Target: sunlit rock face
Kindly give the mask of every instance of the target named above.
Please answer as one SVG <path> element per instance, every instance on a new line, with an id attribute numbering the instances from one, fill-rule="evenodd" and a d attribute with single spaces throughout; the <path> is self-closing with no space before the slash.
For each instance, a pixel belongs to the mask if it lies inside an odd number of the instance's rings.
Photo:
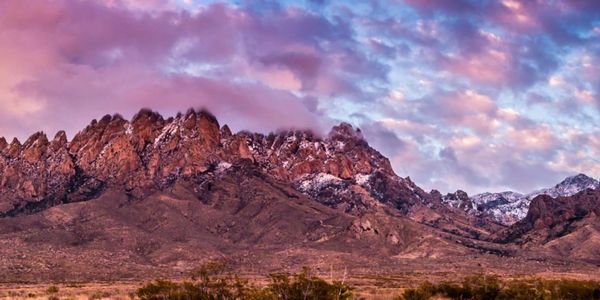
<path id="1" fill-rule="evenodd" d="M 230 165 L 240 160 L 248 160 L 267 174 L 279 180 L 292 183 L 301 191 L 335 207 L 342 206 L 349 211 L 359 211 L 378 203 L 386 203 L 406 211 L 413 205 L 422 201 L 430 196 L 408 179 L 398 177 L 392 169 L 389 160 L 368 145 L 359 130 L 346 123 L 335 126 L 327 136 L 322 137 L 305 130 L 286 130 L 266 135 L 244 131 L 233 134 L 227 125 L 222 126 L 210 112 L 192 110 L 167 119 L 155 112 L 143 109 L 129 121 L 118 115 L 108 115 L 93 121 L 69 142 L 61 130 L 51 142 L 42 132 L 32 135 L 22 146 L 18 139 L 9 144 L 3 138 L 0 142 L 0 214 L 12 215 L 37 211 L 62 203 L 83 201 L 95 198 L 108 188 L 115 187 L 125 190 L 132 197 L 142 197 L 154 191 L 168 188 L 181 178 L 192 178 L 213 170 L 218 166 Z"/>

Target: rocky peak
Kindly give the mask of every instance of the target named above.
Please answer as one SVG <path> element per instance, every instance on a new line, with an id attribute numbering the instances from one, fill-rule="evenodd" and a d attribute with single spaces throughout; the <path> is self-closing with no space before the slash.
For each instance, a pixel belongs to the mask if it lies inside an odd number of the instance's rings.
<path id="1" fill-rule="evenodd" d="M 11 157 L 15 157 L 20 153 L 22 146 L 19 140 L 15 137 L 12 141 L 9 146 L 6 150 L 6 156 Z"/>
<path id="2" fill-rule="evenodd" d="M 42 132 L 37 132 L 28 139 L 23 146 L 23 158 L 30 163 L 34 163 L 40 160 L 42 155 L 46 152 L 46 149 L 49 143 L 46 134 Z"/>
<path id="3" fill-rule="evenodd" d="M 146 124 L 159 122 L 163 121 L 163 117 L 158 113 L 146 108 L 142 108 L 139 112 L 135 114 L 131 121 L 131 124 Z"/>
<path id="4" fill-rule="evenodd" d="M 62 130 L 58 132 L 57 132 L 55 136 L 51 142 L 51 144 L 54 149 L 59 148 L 65 147 L 66 146 L 68 142 L 66 132 Z"/>
<path id="5" fill-rule="evenodd" d="M 8 145 L 8 144 L 5 138 L 4 137 L 0 137 L 0 154 Z"/>
<path id="6" fill-rule="evenodd" d="M 555 198 L 562 196 L 568 196 L 573 195 L 583 190 L 590 189 L 596 189 L 600 187 L 600 182 L 584 174 L 580 174 L 571 176 L 564 179 L 564 180 L 553 187 L 536 191 L 526 196 L 530 200 L 534 198 L 539 195 L 545 194 Z"/>
<path id="7" fill-rule="evenodd" d="M 432 189 L 429 193 L 433 199 L 441 201 L 443 196 L 441 192 L 435 189 Z"/>
<path id="8" fill-rule="evenodd" d="M 230 139 L 232 137 L 232 133 L 228 125 L 226 124 L 222 126 L 221 131 L 221 137 L 224 139 Z"/>
<path id="9" fill-rule="evenodd" d="M 220 126 L 218 121 L 216 117 L 211 113 L 205 110 L 202 110 L 196 113 L 198 125 L 198 130 L 200 135 L 204 137 L 204 142 L 206 147 L 212 147 L 216 146 L 220 144 L 221 136 Z"/>
<path id="10" fill-rule="evenodd" d="M 354 129 L 354 128 L 350 123 L 343 122 L 338 125 L 333 127 L 328 135 L 330 139 L 337 140 L 364 140 L 361 130 L 358 128 Z"/>
<path id="11" fill-rule="evenodd" d="M 588 176 L 584 174 L 580 174 L 568 177 L 554 187 L 558 188 L 562 186 L 574 186 L 572 185 L 579 187 L 584 188 L 589 186 L 590 187 L 598 185 L 598 180 L 595 179 Z"/>
<path id="12" fill-rule="evenodd" d="M 23 145 L 25 149 L 38 146 L 41 144 L 43 145 L 48 143 L 47 135 L 43 132 L 37 132 L 29 137 Z"/>
<path id="13" fill-rule="evenodd" d="M 461 190 L 458 190 L 454 193 L 449 193 L 442 197 L 442 202 L 450 206 L 451 207 L 467 211 L 471 210 L 476 208 L 470 199 L 467 193 Z"/>

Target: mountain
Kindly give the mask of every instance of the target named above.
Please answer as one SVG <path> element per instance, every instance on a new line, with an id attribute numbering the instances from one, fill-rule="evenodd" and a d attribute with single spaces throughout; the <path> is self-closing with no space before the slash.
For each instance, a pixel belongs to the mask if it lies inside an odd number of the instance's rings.
<path id="1" fill-rule="evenodd" d="M 35 133 L 22 145 L 15 139 L 10 145 L 0 144 L 2 155 L 0 159 L 0 215 L 9 216 L 40 211 L 59 204 L 83 201 L 95 198 L 108 188 L 118 186 L 135 198 L 142 198 L 146 195 L 170 186 L 180 178 L 188 178 L 216 168 L 219 164 L 226 165 L 242 159 L 251 160 L 260 169 L 278 179 L 293 182 L 316 193 L 315 187 L 311 186 L 314 175 L 325 174 L 355 184 L 357 179 L 379 202 L 391 202 L 394 206 L 405 210 L 420 199 L 425 193 L 408 180 L 395 175 L 388 160 L 375 150 L 369 147 L 360 134 L 347 124 L 336 125 L 327 137 L 321 138 L 308 131 L 284 131 L 267 135 L 244 132 L 232 134 L 227 126 L 220 127 L 217 120 L 207 111 L 191 111 L 166 120 L 156 113 L 143 109 L 130 123 L 118 115 L 104 117 L 99 121 L 95 120 L 68 143 L 64 132 L 59 132 L 51 142 L 43 133 Z M 359 209 L 368 203 L 353 203 L 348 210 Z M 389 194 L 391 190 L 404 196 L 392 198 Z"/>
<path id="2" fill-rule="evenodd" d="M 554 255 L 558 257 L 574 257 L 578 259 L 600 264 L 600 189 L 588 189 L 571 196 L 559 196 L 555 198 L 549 195 L 541 194 L 533 198 L 526 217 L 510 227 L 495 234 L 496 241 L 504 243 L 516 243 L 528 250 L 545 255 Z M 577 175 L 578 179 L 586 179 Z M 574 180 L 572 176 L 567 180 Z"/>
<path id="3" fill-rule="evenodd" d="M 419 188 L 408 178 L 401 178 L 394 173 L 388 159 L 367 144 L 360 131 L 345 123 L 335 126 L 327 136 L 321 137 L 309 131 L 289 130 L 266 135 L 244 131 L 233 134 L 227 125 L 221 126 L 213 115 L 205 111 L 192 110 L 167 119 L 149 110 L 141 110 L 130 122 L 118 115 L 108 116 L 93 121 L 68 143 L 65 132 L 60 132 L 51 141 L 42 133 L 36 133 L 25 142 L 0 143 L 0 245 L 2 280 L 83 279 L 175 275 L 195 267 L 202 261 L 226 257 L 238 265 L 266 270 L 278 270 L 311 264 L 325 256 L 330 263 L 364 266 L 381 265 L 392 256 L 423 257 L 473 252 L 470 248 L 461 247 L 430 228 L 406 217 L 412 210 L 425 209 L 430 195 Z"/>
<path id="4" fill-rule="evenodd" d="M 539 195 L 547 195 L 553 198 L 570 196 L 587 189 L 596 189 L 600 187 L 599 181 L 584 174 L 577 175 L 568 177 L 553 187 L 539 190 L 526 195 L 521 194 L 509 191 L 500 193 L 484 193 L 473 196 L 469 199 L 475 204 L 477 211 L 492 215 L 496 221 L 502 224 L 509 225 L 513 224 L 526 217 L 532 199 Z"/>
<path id="5" fill-rule="evenodd" d="M 568 252 L 566 256 L 558 258 L 554 249 L 572 242 L 558 238 L 553 249 L 545 249 L 545 239 L 534 239 L 523 249 L 523 239 L 554 224 L 532 221 L 533 227 L 519 223 L 509 227 L 498 223 L 491 215 L 476 211 L 482 206 L 498 207 L 514 200 L 508 194 L 500 201 L 473 199 L 462 191 L 443 195 L 437 191 L 426 192 L 408 178 L 395 175 L 388 159 L 368 144 L 359 130 L 346 123 L 335 126 L 324 137 L 307 130 L 283 130 L 268 134 L 243 131 L 234 133 L 208 112 L 192 110 L 169 119 L 144 108 L 129 121 L 118 115 L 108 115 L 92 122 L 68 141 L 65 132 L 60 132 L 50 141 L 44 133 L 34 133 L 25 143 L 0 141 L 0 281 L 115 280 L 181 276 L 204 261 L 224 259 L 241 272 L 252 274 L 295 270 L 308 265 L 329 270 L 334 266 L 343 266 L 357 273 L 393 273 L 408 269 L 445 274 L 450 269 L 468 273 L 486 266 L 501 269 L 507 273 L 539 272 L 554 268 L 562 272 L 595 270 L 594 252 Z M 578 224 L 568 232 L 584 235 L 595 228 Z M 536 211 L 551 215 L 563 209 L 541 204 Z M 579 208 L 568 210 L 562 221 L 579 216 Z M 529 255 L 534 252 L 549 259 L 543 264 Z M 567 186 L 555 190 L 572 191 Z M 507 264 L 507 258 L 520 262 Z M 569 186 L 581 181 L 573 178 Z M 570 262 L 566 269 L 564 259 Z"/>
<path id="6" fill-rule="evenodd" d="M 528 198 L 532 199 L 539 195 L 548 195 L 553 198 L 560 197 L 570 196 L 580 192 L 587 189 L 597 189 L 600 185 L 599 181 L 584 174 L 579 174 L 574 176 L 568 177 L 558 184 L 553 187 L 539 190 L 532 193 L 528 195 Z"/>

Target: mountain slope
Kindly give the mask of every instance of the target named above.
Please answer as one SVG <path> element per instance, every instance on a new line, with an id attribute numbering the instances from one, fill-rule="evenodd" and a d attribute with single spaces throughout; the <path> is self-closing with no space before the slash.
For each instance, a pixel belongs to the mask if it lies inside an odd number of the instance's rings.
<path id="1" fill-rule="evenodd" d="M 35 214 L 0 219 L 0 267 L 3 271 L 0 281 L 24 280 L 29 281 L 72 280 L 104 280 L 166 276 L 179 276 L 206 261 L 214 259 L 226 259 L 233 266 L 252 268 L 251 272 L 264 273 L 323 263 L 323 257 L 327 257 L 327 263 L 352 267 L 367 267 L 382 264 L 393 256 L 430 257 L 471 252 L 447 240 L 424 226 L 397 215 L 393 216 L 380 209 L 374 209 L 357 217 L 321 204 L 297 191 L 290 185 L 265 175 L 249 160 L 242 160 L 230 166 L 222 166 L 189 179 L 181 179 L 168 188 L 139 199 L 130 198 L 123 190 L 109 188 L 94 200 L 56 206 Z"/>

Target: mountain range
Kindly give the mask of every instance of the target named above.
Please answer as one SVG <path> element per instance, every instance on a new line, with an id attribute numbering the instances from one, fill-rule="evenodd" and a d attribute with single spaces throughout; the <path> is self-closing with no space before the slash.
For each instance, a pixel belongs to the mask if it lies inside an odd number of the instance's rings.
<path id="1" fill-rule="evenodd" d="M 506 225 L 511 225 L 526 217 L 531 201 L 536 197 L 540 195 L 547 195 L 553 198 L 571 196 L 588 189 L 596 189 L 600 187 L 599 181 L 584 174 L 577 175 L 568 177 L 559 183 L 552 187 L 538 190 L 525 195 L 516 192 L 510 191 L 495 193 L 486 192 L 469 197 L 467 201 L 462 202 L 458 199 L 454 199 L 450 196 L 442 201 L 453 208 L 461 207 L 469 213 L 477 215 L 482 214 L 492 215 L 497 222 Z"/>
<path id="2" fill-rule="evenodd" d="M 333 127 L 325 137 L 306 130 L 284 130 L 268 134 L 243 131 L 234 133 L 208 112 L 194 110 L 169 118 L 144 108 L 129 121 L 118 115 L 108 115 L 92 122 L 68 141 L 65 132 L 59 132 L 51 141 L 43 132 L 36 133 L 24 142 L 0 140 L 0 281 L 101 280 L 178 276 L 208 260 L 225 259 L 242 272 L 261 273 L 295 269 L 307 265 L 323 268 L 341 265 L 355 273 L 418 271 L 444 274 L 448 270 L 474 272 L 485 268 L 507 273 L 565 272 L 594 273 L 600 263 L 600 192 L 597 181 L 583 175 L 571 177 L 552 188 L 525 195 L 510 192 L 469 196 L 463 191 L 444 195 L 434 190 L 427 193 L 410 179 L 396 175 L 388 159 L 368 144 L 360 131 L 345 123 Z"/>

